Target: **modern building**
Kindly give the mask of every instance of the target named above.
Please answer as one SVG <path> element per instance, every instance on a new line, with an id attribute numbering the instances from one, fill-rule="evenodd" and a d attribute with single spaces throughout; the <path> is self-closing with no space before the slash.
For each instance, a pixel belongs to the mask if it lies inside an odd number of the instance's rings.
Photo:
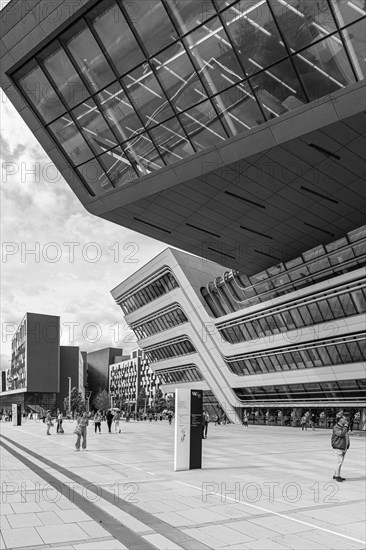
<path id="1" fill-rule="evenodd" d="M 19 325 L 13 337 L 11 346 L 12 350 L 11 364 L 7 380 L 7 390 L 2 392 L 0 398 L 0 405 L 2 409 L 9 409 L 13 403 L 20 404 L 23 410 L 34 405 L 49 409 L 54 409 L 56 405 L 56 396 L 60 390 L 60 317 L 35 313 L 26 313 Z"/>
<path id="2" fill-rule="evenodd" d="M 87 353 L 87 367 L 88 391 L 93 393 L 92 397 L 94 397 L 99 390 L 104 390 L 108 391 L 109 387 L 109 368 L 111 364 L 115 363 L 117 358 L 122 358 L 123 352 L 121 348 L 105 348 L 103 349 L 97 350 Z"/>
<path id="3" fill-rule="evenodd" d="M 302 415 L 307 412 L 314 414 L 318 425 L 328 427 L 334 420 L 337 411 L 341 409 L 356 418 L 356 425 L 365 430 L 366 418 L 365 400 L 366 396 L 366 300 L 365 263 L 366 225 L 325 246 L 319 246 L 286 263 L 281 263 L 250 277 L 244 274 L 176 250 L 167 249 L 112 291 L 112 295 L 122 310 L 141 347 L 160 380 L 163 392 L 170 392 L 179 387 L 192 387 L 203 390 L 205 407 L 214 415 L 225 412 L 232 421 L 239 421 L 245 411 L 251 419 L 263 424 L 298 425 Z"/>
<path id="4" fill-rule="evenodd" d="M 151 407 L 153 403 L 157 389 L 159 389 L 160 382 L 156 372 L 150 368 L 149 363 L 144 353 L 140 348 L 132 351 L 129 358 L 116 358 L 116 363 L 110 365 L 109 378 L 109 393 L 114 404 L 118 404 L 122 400 L 127 404 L 130 410 L 137 412 L 138 406 L 138 398 L 143 390 L 146 397 L 145 404 L 146 408 Z"/>
<path id="5" fill-rule="evenodd" d="M 160 336 L 146 334 L 139 343 L 160 372 L 173 355 L 177 382 L 184 372 L 207 392 L 206 397 L 221 404 L 233 420 L 251 402 L 244 388 L 268 386 L 272 376 L 281 376 L 287 403 L 298 396 L 291 384 L 300 384 L 302 374 L 311 384 L 322 371 L 324 383 L 337 382 L 337 389 L 330 385 L 325 396 L 342 397 L 344 388 L 334 373 L 345 365 L 359 365 L 358 361 L 310 367 L 241 376 L 246 354 L 292 345 L 283 336 L 299 329 L 283 316 L 283 327 L 269 344 L 262 335 L 242 343 L 231 341 L 249 314 L 268 315 L 271 307 L 320 298 L 337 287 L 342 293 L 359 268 L 332 276 L 333 263 L 322 280 L 304 276 L 301 289 L 277 278 L 277 267 L 296 273 L 296 262 L 305 263 L 310 276 L 317 249 L 332 262 L 332 247 L 339 242 L 354 255 L 352 240 L 366 218 L 364 189 L 366 130 L 365 74 L 366 70 L 366 12 L 364 0 L 257 0 L 134 0 L 83 0 L 79 2 L 38 0 L 27 2 L 13 0 L 1 11 L 1 63 L 0 82 L 4 91 L 85 208 L 93 214 L 205 259 L 170 251 L 152 263 L 138 272 L 140 290 L 130 278 L 113 292 L 115 298 L 125 303 L 131 293 L 131 311 L 126 311 L 131 326 L 156 315 L 172 327 L 163 331 L 168 339 L 159 353 Z M 262 292 L 262 283 L 233 300 L 244 304 L 251 292 L 263 296 L 258 302 L 230 313 L 223 292 L 228 277 L 238 289 L 256 286 L 250 279 L 265 273 L 276 289 L 274 298 Z M 363 313 L 349 305 L 348 314 L 331 321 L 341 337 L 361 332 L 352 319 L 361 321 Z M 301 329 L 300 343 L 323 342 L 337 334 L 311 331 L 309 318 Z M 205 322 L 218 332 L 200 341 Z M 352 289 L 344 298 L 357 309 Z M 312 316 L 313 326 L 319 327 L 318 318 Z M 171 300 L 178 296 L 170 316 Z M 189 263 L 193 273 L 182 267 Z M 216 286 L 221 305 L 213 290 Z M 154 310 L 159 302 L 163 311 Z"/>
<path id="6" fill-rule="evenodd" d="M 26 313 L 18 327 L 12 339 L 12 350 L 11 367 L 6 371 L 2 371 L 2 387 L 0 395 L 0 409 L 10 409 L 12 404 L 20 404 L 23 411 L 30 411 L 39 412 L 45 409 L 56 410 L 56 408 L 64 409 L 64 399 L 69 395 L 69 378 L 71 378 L 71 388 L 76 387 L 85 399 L 86 380 L 85 373 L 86 368 L 82 352 L 78 346 L 60 346 L 60 317 L 35 313 Z"/>
<path id="7" fill-rule="evenodd" d="M 365 170 L 365 91 L 366 13 L 364 0 L 320 0 L 316 2 L 297 0 L 134 0 L 83 0 L 79 2 L 36 0 L 29 2 L 13 0 L 1 11 L 1 86 L 88 212 L 252 276 L 280 261 L 285 262 L 318 245 L 334 241 L 364 223 L 362 186 Z"/>

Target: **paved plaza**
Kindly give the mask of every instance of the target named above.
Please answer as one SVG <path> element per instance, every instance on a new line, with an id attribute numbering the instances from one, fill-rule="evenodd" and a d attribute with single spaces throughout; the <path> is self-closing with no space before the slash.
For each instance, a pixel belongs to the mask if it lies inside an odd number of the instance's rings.
<path id="1" fill-rule="evenodd" d="M 14 427 L 9 423 L 1 423 L 1 472 L 2 476 L 1 529 L 1 548 L 43 549 L 52 548 L 83 550 L 96 549 L 166 550 L 251 549 L 274 550 L 289 549 L 365 549 L 365 436 L 356 433 L 351 436 L 351 448 L 346 458 L 342 473 L 347 481 L 338 483 L 332 479 L 334 467 L 329 430 L 305 431 L 296 428 L 257 426 L 209 426 L 208 440 L 203 441 L 203 469 L 184 472 L 173 472 L 173 451 L 174 427 L 165 422 L 131 422 L 122 424 L 122 434 L 107 434 L 106 422 L 102 424 L 102 435 L 95 434 L 93 425 L 88 428 L 88 452 L 74 452 L 73 423 L 64 422 L 65 434 L 46 436 L 46 427 L 42 422 L 28 421 L 20 427 Z"/>

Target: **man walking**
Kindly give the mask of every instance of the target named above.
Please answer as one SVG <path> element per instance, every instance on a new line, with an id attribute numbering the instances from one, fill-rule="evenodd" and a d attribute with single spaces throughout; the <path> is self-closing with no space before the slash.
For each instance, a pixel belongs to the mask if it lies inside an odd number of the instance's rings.
<path id="1" fill-rule="evenodd" d="M 205 410 L 202 414 L 202 438 L 205 439 L 207 438 L 208 425 L 209 421 L 209 416 L 207 412 Z"/>
<path id="2" fill-rule="evenodd" d="M 343 415 L 337 417 L 337 422 L 334 426 L 332 432 L 331 443 L 336 459 L 337 466 L 334 473 L 333 477 L 337 482 L 341 482 L 345 481 L 345 478 L 341 477 L 341 468 L 344 461 L 345 455 L 350 445 L 348 430 L 349 428 L 347 420 Z"/>

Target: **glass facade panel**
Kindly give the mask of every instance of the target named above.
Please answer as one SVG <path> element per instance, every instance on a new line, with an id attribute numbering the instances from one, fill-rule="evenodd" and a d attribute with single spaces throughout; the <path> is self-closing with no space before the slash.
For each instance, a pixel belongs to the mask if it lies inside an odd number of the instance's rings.
<path id="1" fill-rule="evenodd" d="M 163 88 L 169 99 L 178 112 L 182 111 L 203 100 L 207 95 L 202 83 L 197 74 L 181 42 L 177 42 L 159 54 L 153 57 L 150 63 L 154 65 L 158 77 Z"/>
<path id="2" fill-rule="evenodd" d="M 187 36 L 184 40 L 186 46 L 190 51 L 193 57 L 193 60 L 204 81 L 205 86 L 210 95 L 214 95 L 230 86 L 232 81 L 237 82 L 241 81 L 245 76 L 219 18 L 215 18 Z M 229 81 L 225 76 L 229 77 Z"/>
<path id="3" fill-rule="evenodd" d="M 149 55 L 153 55 L 168 45 L 173 41 L 177 39 L 177 33 L 161 1 L 159 0 L 134 0 L 131 6 L 129 17 L 133 25 L 137 31 Z"/>
<path id="4" fill-rule="evenodd" d="M 318 43 L 304 51 L 294 57 L 295 64 L 300 75 L 308 96 L 311 101 L 338 90 L 355 81 L 353 74 L 342 44 L 340 37 L 336 34 Z"/>
<path id="5" fill-rule="evenodd" d="M 139 64 L 144 61 L 145 57 L 142 52 L 128 24 L 119 8 L 114 0 L 107 0 L 99 3 L 96 9 L 89 12 L 88 17 L 92 24 L 115 67 L 118 74 L 122 75 L 135 67 Z"/>
<path id="6" fill-rule="evenodd" d="M 47 123 L 57 118 L 66 111 L 66 110 L 49 81 L 42 70 L 36 62 L 32 61 L 25 66 L 22 70 L 16 73 L 15 77 L 23 91 L 37 112 L 43 119 Z"/>
<path id="7" fill-rule="evenodd" d="M 119 138 L 121 142 L 123 142 L 142 132 L 144 128 L 134 109 L 119 83 L 115 83 L 105 89 L 97 96 L 102 110 L 109 123 Z"/>
<path id="8" fill-rule="evenodd" d="M 56 41 L 55 43 L 48 48 L 43 52 L 41 57 L 43 64 L 66 103 L 71 108 L 85 100 L 89 95 L 89 93 L 82 82 L 73 65 L 63 49 Z"/>
<path id="9" fill-rule="evenodd" d="M 166 163 L 169 164 L 182 159 L 194 153 L 193 147 L 188 140 L 185 135 L 182 127 L 178 120 L 174 118 L 163 123 L 150 131 L 150 135 L 154 141 L 155 145 Z"/>
<path id="10" fill-rule="evenodd" d="M 102 112 L 114 135 L 112 140 L 99 115 L 89 120 L 84 135 L 95 156 L 104 151 L 105 139 L 113 141 L 107 149 L 122 145 L 134 168 L 128 174 L 143 176 L 163 165 L 173 163 L 251 128 L 364 78 L 366 51 L 366 16 L 364 1 L 321 0 L 317 2 L 293 0 L 211 0 L 136 0 L 132 2 L 121 0 L 101 0 L 82 15 L 20 70 L 12 75 L 52 134 L 55 130 L 49 126 L 69 109 L 85 107 L 93 101 Z M 247 305 L 259 303 L 264 295 L 270 298 L 284 293 L 277 288 L 289 283 L 289 274 L 284 274 L 266 284 L 257 284 L 239 292 Z M 306 274 L 314 273 L 313 278 L 301 280 L 301 271 L 290 274 L 294 289 L 307 285 L 327 265 L 326 261 L 304 267 Z M 91 160 L 79 138 L 73 136 L 72 143 L 79 143 L 71 161 L 78 165 Z M 339 265 L 352 255 L 349 251 L 331 256 L 331 266 Z M 102 145 L 92 137 L 96 125 L 102 136 Z M 229 296 L 227 308 L 238 310 L 241 303 L 233 303 Z M 290 269 L 294 261 L 282 266 L 282 271 Z M 154 136 L 143 133 L 155 127 Z"/>
<path id="11" fill-rule="evenodd" d="M 196 150 L 200 151 L 212 146 L 216 143 L 225 141 L 225 133 L 221 124 L 218 119 L 215 111 L 210 101 L 206 101 L 187 111 L 179 117 L 184 128 L 189 137 L 195 146 Z"/>
<path id="12" fill-rule="evenodd" d="M 138 177 L 121 147 L 117 147 L 100 156 L 98 158 L 109 177 L 116 187 L 118 187 Z"/>
<path id="13" fill-rule="evenodd" d="M 74 122 L 69 115 L 64 115 L 64 116 L 51 124 L 50 124 L 49 128 L 55 138 L 75 165 L 80 165 L 93 157 L 93 153 L 87 144 L 82 135 L 77 128 Z"/>
<path id="14" fill-rule="evenodd" d="M 168 3 L 169 7 L 181 35 L 186 34 L 194 28 L 211 17 L 216 14 L 216 12 L 210 0 L 170 0 Z"/>
<path id="15" fill-rule="evenodd" d="M 131 103 L 139 115 L 146 127 L 154 126 L 174 116 L 174 114 L 160 86 L 151 69 L 149 64 L 144 64 L 130 73 L 122 79 L 124 85 L 130 98 Z"/>
<path id="16" fill-rule="evenodd" d="M 99 46 L 86 24 L 81 20 L 77 25 L 75 25 L 63 36 L 63 40 L 66 44 L 73 58 L 79 67 L 82 74 L 89 84 L 90 89 L 95 92 L 106 86 L 115 80 L 115 76 Z"/>
<path id="17" fill-rule="evenodd" d="M 110 181 L 108 177 L 97 159 L 92 159 L 81 166 L 76 170 L 97 197 L 99 195 L 105 190 L 109 190 L 114 188 Z"/>
<path id="18" fill-rule="evenodd" d="M 114 147 L 117 145 L 116 140 L 98 108 L 93 100 L 90 99 L 72 111 L 72 115 L 77 121 L 82 131 L 84 137 L 90 146 L 96 154 L 101 154 L 106 150 Z"/>
<path id="19" fill-rule="evenodd" d="M 258 72 L 263 68 L 273 64 L 286 57 L 287 53 L 266 2 L 253 2 L 250 0 L 241 0 L 222 14 L 226 27 L 246 72 L 249 76 Z"/>

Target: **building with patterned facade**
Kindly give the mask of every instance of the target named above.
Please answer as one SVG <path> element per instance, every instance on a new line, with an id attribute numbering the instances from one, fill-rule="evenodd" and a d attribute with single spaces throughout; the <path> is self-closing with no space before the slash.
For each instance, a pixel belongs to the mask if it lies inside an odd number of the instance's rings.
<path id="1" fill-rule="evenodd" d="M 159 387 L 160 381 L 156 372 L 150 368 L 148 360 L 142 349 L 137 349 L 132 351 L 129 358 L 117 357 L 117 362 L 109 366 L 109 393 L 114 405 L 118 405 L 121 401 L 127 403 L 130 411 L 137 411 L 138 407 L 137 401 L 142 389 L 146 396 L 146 408 L 152 407 L 156 392 Z"/>
<path id="2" fill-rule="evenodd" d="M 252 420 L 263 424 L 298 425 L 302 415 L 309 410 L 320 427 L 330 426 L 340 408 L 355 417 L 357 426 L 365 430 L 366 365 L 366 315 L 365 253 L 366 225 L 326 245 L 318 246 L 285 263 L 280 263 L 257 274 L 250 276 L 176 250 L 167 249 L 111 292 L 162 384 L 162 391 L 170 392 L 179 387 L 192 387 L 204 390 L 205 405 L 214 415 L 224 410 L 232 421 L 240 421 L 245 410 Z"/>

